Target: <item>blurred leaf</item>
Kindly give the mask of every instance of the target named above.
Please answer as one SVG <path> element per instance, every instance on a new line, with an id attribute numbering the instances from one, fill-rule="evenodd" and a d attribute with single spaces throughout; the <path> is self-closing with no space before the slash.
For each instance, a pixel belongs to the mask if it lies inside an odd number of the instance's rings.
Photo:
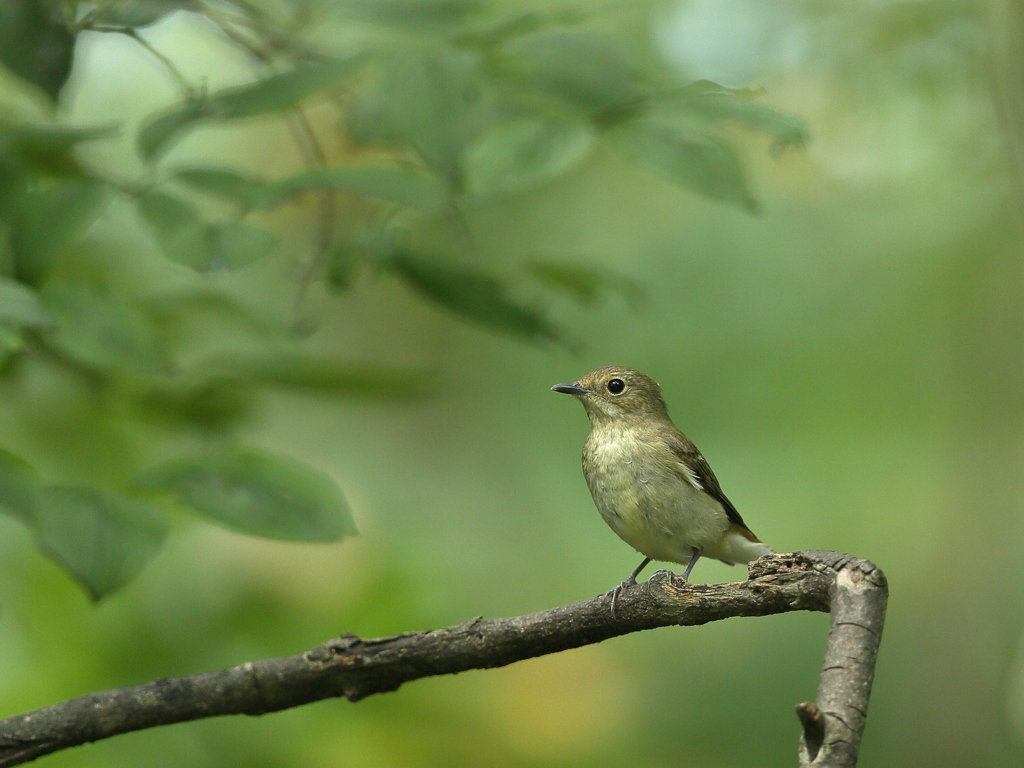
<path id="1" fill-rule="evenodd" d="M 85 284 L 50 283 L 41 292 L 43 304 L 56 323 L 56 330 L 47 337 L 49 344 L 83 365 L 102 370 L 147 374 L 160 373 L 164 368 L 164 357 L 160 342 L 150 321 L 137 307 L 125 303 L 106 292 Z"/>
<path id="2" fill-rule="evenodd" d="M 444 264 L 403 251 L 387 262 L 388 266 L 422 294 L 465 319 L 506 332 L 532 339 L 564 340 L 540 312 L 520 305 L 508 299 L 506 287 L 496 278 L 464 265 Z"/>
<path id="3" fill-rule="evenodd" d="M 151 191 L 137 198 L 140 212 L 152 230 L 166 256 L 176 262 L 200 271 L 218 267 L 237 268 L 263 257 L 274 249 L 277 239 L 271 232 L 239 222 L 208 224 L 202 221 L 195 207 L 178 197 L 160 191 Z"/>
<path id="4" fill-rule="evenodd" d="M 194 188 L 211 195 L 238 203 L 245 209 L 275 204 L 274 196 L 269 193 L 269 185 L 262 180 L 241 174 L 229 168 L 191 168 L 178 170 L 173 177 Z"/>
<path id="5" fill-rule="evenodd" d="M 207 364 L 207 366 L 228 376 L 234 376 L 260 384 L 349 395 L 365 395 L 391 397 L 409 397 L 423 394 L 426 379 L 422 373 L 401 371 L 387 368 L 348 364 L 329 358 L 300 354 L 278 352 L 264 357 L 234 357 L 220 358 Z"/>
<path id="6" fill-rule="evenodd" d="M 323 472 L 298 461 L 247 449 L 231 449 L 218 453 L 167 462 L 140 476 L 137 481 L 142 488 L 172 492 L 180 503 L 195 509 L 219 523 L 246 533 L 270 538 L 301 541 L 332 541 L 357 533 L 348 506 L 335 482 Z"/>
<path id="7" fill-rule="evenodd" d="M 6 154 L 21 165 L 35 172 L 57 176 L 84 176 L 84 171 L 72 153 L 73 148 L 81 143 L 110 137 L 117 132 L 114 126 L 74 126 L 55 123 L 18 123 L 0 129 L 0 154 Z"/>
<path id="8" fill-rule="evenodd" d="M 604 294 L 615 293 L 621 295 L 635 310 L 643 305 L 647 299 L 646 292 L 638 282 L 624 276 L 596 268 L 541 260 L 533 260 L 526 265 L 534 277 L 552 288 L 563 292 L 585 305 L 594 305 Z"/>
<path id="9" fill-rule="evenodd" d="M 206 100 L 198 98 L 188 101 L 178 109 L 153 118 L 140 129 L 137 139 L 138 150 L 145 160 L 151 161 L 184 131 L 194 126 L 198 121 L 211 117 L 212 113 Z"/>
<path id="10" fill-rule="evenodd" d="M 738 159 L 730 147 L 717 137 L 709 133 L 683 131 L 671 126 L 646 121 L 626 123 L 610 133 L 610 137 L 630 159 L 657 172 L 672 181 L 708 198 L 732 204 L 751 212 L 756 212 L 757 204 L 747 187 L 745 178 Z"/>
<path id="11" fill-rule="evenodd" d="M 8 452 L 0 449 L 0 509 L 13 515 L 27 524 L 31 524 L 34 519 L 40 492 L 40 481 L 37 473 L 27 462 Z"/>
<path id="12" fill-rule="evenodd" d="M 52 4 L 38 0 L 4 0 L 0 5 L 0 61 L 16 74 L 40 88 L 55 101 L 71 70 L 75 37 L 60 20 L 58 11 Z"/>
<path id="13" fill-rule="evenodd" d="M 224 119 L 250 117 L 293 107 L 304 98 L 335 83 L 353 71 L 363 61 L 359 57 L 343 60 L 333 60 L 300 66 L 292 70 L 265 78 L 244 86 L 229 88 L 212 95 L 195 99 L 172 111 L 153 119 L 141 129 L 138 139 L 139 150 L 145 159 L 151 160 L 182 132 L 204 119 Z"/>
<path id="14" fill-rule="evenodd" d="M 201 382 L 189 381 L 184 382 L 174 379 L 162 381 L 137 396 L 137 404 L 146 416 L 174 426 L 186 426 L 210 432 L 223 432 L 240 424 L 252 411 L 255 403 L 253 389 L 239 377 L 218 376 Z"/>
<path id="15" fill-rule="evenodd" d="M 45 488 L 32 523 L 39 546 L 81 583 L 95 601 L 133 580 L 159 549 L 167 533 L 167 524 L 163 514 L 149 504 L 84 487 L 61 487 Z"/>
<path id="16" fill-rule="evenodd" d="M 208 232 L 212 256 L 211 267 L 223 266 L 232 269 L 236 269 L 266 256 L 276 247 L 277 239 L 271 232 L 239 222 L 229 222 L 210 226 Z"/>
<path id="17" fill-rule="evenodd" d="M 245 304 L 237 298 L 207 287 L 190 287 L 168 291 L 157 295 L 147 295 L 144 299 L 145 308 L 157 321 L 166 325 L 179 320 L 190 320 L 204 313 L 222 330 L 227 329 L 227 322 L 234 322 L 247 331 L 263 339 L 274 338 L 282 333 L 280 325 L 261 315 L 256 308 Z"/>
<path id="18" fill-rule="evenodd" d="M 299 66 L 292 70 L 266 78 L 248 85 L 226 89 L 211 97 L 206 101 L 214 117 L 237 118 L 254 116 L 290 108 L 309 95 L 332 85 L 351 73 L 364 61 L 361 57 L 342 60 L 332 60 Z"/>
<path id="19" fill-rule="evenodd" d="M 580 163 L 592 150 L 597 142 L 596 130 L 591 124 L 580 121 L 557 120 L 534 117 L 518 117 L 501 122 L 493 126 L 467 150 L 465 157 L 466 186 L 470 193 L 482 196 L 518 192 L 556 178 Z"/>
<path id="20" fill-rule="evenodd" d="M 383 166 L 375 167 L 374 166 L 336 169 L 314 169 L 282 179 L 273 185 L 273 193 L 283 199 L 308 191 L 329 189 L 352 192 L 399 204 L 431 214 L 437 213 L 444 208 L 448 200 L 445 185 L 435 177 L 418 171 Z"/>
<path id="21" fill-rule="evenodd" d="M 6 372 L 8 364 L 26 348 L 26 342 L 22 327 L 0 322 L 0 373 Z"/>
<path id="22" fill-rule="evenodd" d="M 489 24 L 478 25 L 453 37 L 456 44 L 487 48 L 506 43 L 514 38 L 535 33 L 550 27 L 577 24 L 600 10 L 593 8 L 588 11 L 577 8 L 555 8 L 550 6 L 541 10 L 532 10 L 514 13 L 509 16 L 504 16 Z"/>
<path id="23" fill-rule="evenodd" d="M 773 151 L 778 151 L 788 146 L 795 145 L 801 146 L 807 143 L 808 133 L 804 121 L 798 117 L 753 100 L 764 92 L 750 89 L 731 89 L 706 80 L 702 80 L 660 96 L 655 94 L 654 100 L 675 103 L 701 115 L 706 119 L 715 121 L 733 120 L 748 128 L 768 134 L 774 138 Z"/>
<path id="24" fill-rule="evenodd" d="M 165 255 L 171 260 L 198 270 L 208 269 L 213 261 L 213 254 L 207 228 L 194 207 L 180 198 L 160 191 L 151 191 L 138 197 L 137 202 L 141 214 L 151 228 Z"/>
<path id="25" fill-rule="evenodd" d="M 215 196 L 234 201 L 246 207 L 273 208 L 303 193 L 325 190 L 351 192 L 395 203 L 432 214 L 441 211 L 447 203 L 448 195 L 444 184 L 437 178 L 422 171 L 391 166 L 376 165 L 331 169 L 313 169 L 268 182 L 239 174 L 229 169 L 200 168 L 178 171 L 176 177 L 196 188 Z"/>
<path id="26" fill-rule="evenodd" d="M 44 308 L 37 294 L 30 288 L 18 282 L 0 277 L 0 321 L 20 326 L 31 327 L 47 327 L 52 325 L 53 321 Z"/>
<path id="27" fill-rule="evenodd" d="M 193 0 L 101 0 L 91 14 L 91 19 L 97 23 L 136 28 L 154 23 L 166 15 L 176 10 L 189 10 L 195 7 Z"/>
<path id="28" fill-rule="evenodd" d="M 377 70 L 371 83 L 356 94 L 349 112 L 349 128 L 355 141 L 362 144 L 381 144 L 408 147 L 421 156 L 430 168 L 453 186 L 458 186 L 461 154 L 491 120 L 491 112 L 484 95 L 484 82 L 479 54 L 471 52 L 445 53 L 397 53 L 377 61 Z"/>
<path id="29" fill-rule="evenodd" d="M 538 33 L 515 40 L 505 48 L 507 73 L 516 79 L 522 88 L 528 90 L 543 89 L 566 104 L 579 108 L 590 114 L 595 114 L 632 99 L 637 95 L 634 70 L 620 39 L 610 34 L 583 30 L 558 30 Z"/>
<path id="30" fill-rule="evenodd" d="M 336 243 L 328 254 L 327 263 L 327 274 L 328 286 L 334 290 L 341 291 L 349 287 L 353 281 L 357 268 L 363 264 L 375 269 L 392 258 L 396 253 L 405 248 L 410 238 L 410 230 L 397 222 L 400 217 L 392 217 L 384 227 L 355 228 L 349 232 L 347 238 Z"/>
<path id="31" fill-rule="evenodd" d="M 85 179 L 66 182 L 37 191 L 25 191 L 14 200 L 10 221 L 11 231 L 10 236 L 15 258 L 15 276 L 22 282 L 33 285 L 37 284 L 60 252 L 71 245 L 98 217 L 105 199 L 105 186 Z"/>
<path id="32" fill-rule="evenodd" d="M 344 0 L 333 5 L 334 10 L 344 16 L 375 23 L 420 31 L 433 30 L 450 31 L 452 26 L 470 17 L 481 10 L 481 3 L 477 0 Z"/>
<path id="33" fill-rule="evenodd" d="M 359 262 L 359 255 L 353 244 L 346 241 L 342 241 L 336 244 L 330 251 L 327 258 L 327 281 L 330 288 L 336 291 L 342 291 L 351 287 L 356 268 Z"/>
<path id="34" fill-rule="evenodd" d="M 3 141 L 2 132 L 0 132 L 0 227 L 4 227 L 0 233 L 0 247 L 5 258 L 5 266 L 13 260 L 6 258 L 10 251 L 10 239 L 8 227 L 4 226 L 4 222 L 11 217 L 11 213 L 19 196 L 29 186 L 30 174 L 11 157 Z"/>

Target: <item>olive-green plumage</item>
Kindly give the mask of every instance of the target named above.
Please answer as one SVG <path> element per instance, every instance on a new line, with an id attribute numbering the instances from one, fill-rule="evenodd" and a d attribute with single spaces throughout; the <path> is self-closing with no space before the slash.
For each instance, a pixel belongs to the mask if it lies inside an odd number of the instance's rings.
<path id="1" fill-rule="evenodd" d="M 594 370 L 573 383 L 553 386 L 553 390 L 576 396 L 584 406 L 592 426 L 583 451 L 583 472 L 598 510 L 614 532 L 648 559 L 689 564 L 685 576 L 701 554 L 729 563 L 748 562 L 772 551 L 755 537 L 724 493 L 709 465 L 691 441 L 671 421 L 659 386 L 645 374 L 633 369 L 613 366 Z M 623 585 L 632 583 L 638 570 Z"/>

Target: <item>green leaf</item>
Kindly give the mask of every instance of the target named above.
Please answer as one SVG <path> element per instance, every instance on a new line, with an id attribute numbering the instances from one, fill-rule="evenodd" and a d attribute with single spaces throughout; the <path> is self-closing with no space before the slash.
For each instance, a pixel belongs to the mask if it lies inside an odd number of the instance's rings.
<path id="1" fill-rule="evenodd" d="M 41 292 L 42 303 L 56 323 L 56 330 L 47 336 L 48 343 L 81 364 L 97 369 L 138 374 L 155 374 L 164 371 L 164 356 L 160 341 L 151 322 L 137 307 L 127 304 L 107 292 L 85 284 L 50 283 Z"/>
<path id="2" fill-rule="evenodd" d="M 141 128 L 137 137 L 137 147 L 144 160 L 151 161 L 155 158 L 183 133 L 194 126 L 198 121 L 212 117 L 212 112 L 206 99 L 196 98 L 188 101 L 182 106 L 170 112 L 162 114 L 152 119 Z"/>
<path id="3" fill-rule="evenodd" d="M 270 113 L 292 107 L 311 94 L 335 84 L 344 77 L 352 73 L 364 61 L 360 56 L 343 60 L 331 60 L 299 66 L 292 70 L 272 76 L 248 85 L 226 89 L 211 97 L 207 102 L 214 116 L 224 118 L 240 118 Z"/>
<path id="4" fill-rule="evenodd" d="M 478 13 L 482 9 L 479 0 L 347 0 L 333 5 L 336 12 L 345 17 L 422 32 L 430 30 L 450 32 L 451 27 Z"/>
<path id="5" fill-rule="evenodd" d="M 196 98 L 173 110 L 153 119 L 141 129 L 137 144 L 144 159 L 151 160 L 168 146 L 170 142 L 202 120 L 242 118 L 265 114 L 293 107 L 306 97 L 335 83 L 356 69 L 363 62 L 360 57 L 343 60 L 331 60 L 300 66 L 292 70 L 265 78 L 247 85 L 225 89 L 213 95 Z"/>
<path id="6" fill-rule="evenodd" d="M 255 383 L 293 389 L 318 391 L 349 395 L 364 395 L 388 397 L 410 397 L 422 394 L 425 386 L 424 374 L 377 367 L 348 364 L 329 358 L 301 354 L 279 353 L 261 357 L 231 357 L 219 359 L 208 364 L 214 370 L 226 376 L 238 377 Z"/>
<path id="7" fill-rule="evenodd" d="M 224 168 L 197 168 L 178 171 L 174 177 L 208 194 L 240 204 L 245 208 L 273 208 L 309 191 L 336 190 L 359 194 L 433 214 L 439 212 L 445 205 L 449 196 L 444 185 L 437 177 L 416 169 L 379 165 L 348 168 L 316 168 L 272 181 L 265 181 Z"/>
<path id="8" fill-rule="evenodd" d="M 229 168 L 191 168 L 178 170 L 174 175 L 175 178 L 202 192 L 237 203 L 245 209 L 276 204 L 276 196 L 272 195 L 268 184 L 257 178 L 241 174 Z"/>
<path id="9" fill-rule="evenodd" d="M 672 126 L 649 122 L 629 122 L 611 132 L 610 136 L 620 149 L 633 161 L 654 171 L 674 182 L 708 198 L 734 205 L 751 212 L 756 212 L 757 204 L 747 187 L 745 178 L 738 159 L 730 147 L 712 133 L 683 131 Z"/>
<path id="10" fill-rule="evenodd" d="M 239 222 L 208 224 L 201 219 L 197 210 L 190 204 L 178 197 L 164 192 L 150 191 L 136 199 L 140 212 L 149 225 L 166 256 L 176 262 L 200 271 L 221 267 L 235 269 L 263 257 L 274 249 L 277 239 L 271 232 Z"/>
<path id="11" fill-rule="evenodd" d="M 11 360 L 24 351 L 26 347 L 26 342 L 22 328 L 5 323 L 0 322 L 0 373 L 4 370 Z"/>
<path id="12" fill-rule="evenodd" d="M 750 129 L 766 133 L 774 138 L 773 151 L 779 151 L 791 145 L 803 146 L 808 142 L 808 132 L 804 121 L 798 117 L 753 100 L 764 93 L 763 91 L 748 89 L 731 89 L 707 80 L 702 80 L 653 98 L 657 101 L 665 101 L 678 105 L 711 121 L 733 120 Z"/>
<path id="13" fill-rule="evenodd" d="M 151 228 L 164 254 L 171 260 L 199 270 L 210 268 L 214 257 L 207 228 L 194 207 L 182 199 L 164 192 L 151 191 L 138 197 L 137 202 L 141 214 Z"/>
<path id="14" fill-rule="evenodd" d="M 55 101 L 71 70 L 75 37 L 59 17 L 59 12 L 51 4 L 35 0 L 4 0 L 0 5 L 0 62 L 21 77 L 39 87 Z"/>
<path id="15" fill-rule="evenodd" d="M 496 278 L 464 265 L 444 264 L 406 252 L 401 252 L 385 263 L 419 292 L 454 313 L 479 324 L 530 339 L 562 340 L 560 335 L 541 313 L 534 309 L 523 306 L 509 299 L 505 285 Z"/>
<path id="16" fill-rule="evenodd" d="M 4 450 L 0 450 L 0 509 L 11 514 L 27 524 L 32 524 L 39 500 L 40 490 L 40 481 L 37 473 L 27 462 Z"/>
<path id="17" fill-rule="evenodd" d="M 504 121 L 493 126 L 467 150 L 464 161 L 467 188 L 470 193 L 485 196 L 518 192 L 554 179 L 576 166 L 590 153 L 597 143 L 597 131 L 591 124 L 581 121 L 558 120 L 536 117 L 519 117 Z"/>
<path id="18" fill-rule="evenodd" d="M 273 185 L 272 192 L 277 198 L 283 200 L 305 192 L 317 190 L 334 190 L 352 192 L 395 203 L 431 214 L 439 213 L 449 201 L 445 185 L 435 177 L 419 171 L 383 166 L 362 167 L 335 169 L 315 169 L 282 179 Z"/>
<path id="19" fill-rule="evenodd" d="M 392 217 L 382 226 L 353 227 L 346 234 L 346 238 L 338 241 L 327 255 L 327 273 L 328 287 L 337 291 L 342 291 L 350 287 L 360 266 L 365 264 L 372 272 L 406 248 L 411 236 L 411 230 L 402 222 L 403 216 Z"/>
<path id="20" fill-rule="evenodd" d="M 2 131 L 0 133 L 0 229 L 0 254 L 3 258 L 5 264 L 12 264 L 9 228 L 3 224 L 10 219 L 16 207 L 16 202 L 22 193 L 29 187 L 31 175 L 12 158 L 3 143 Z"/>
<path id="21" fill-rule="evenodd" d="M 181 322 L 210 322 L 224 328 L 239 329 L 265 340 L 283 337 L 285 333 L 278 322 L 262 315 L 257 308 L 206 283 L 173 289 L 157 294 L 148 294 L 143 301 L 147 312 L 161 326 L 172 326 Z"/>
<path id="22" fill-rule="evenodd" d="M 449 200 L 446 186 L 436 177 L 419 170 L 383 165 L 330 169 L 312 169 L 269 182 L 243 175 L 229 169 L 205 168 L 187 169 L 176 172 L 176 178 L 209 194 L 238 203 L 244 207 L 273 208 L 301 194 L 318 191 L 337 191 L 350 192 L 376 198 L 433 214 L 443 209 Z"/>
<path id="23" fill-rule="evenodd" d="M 75 126 L 56 123 L 19 123 L 0 130 L 0 147 L 6 146 L 12 157 L 21 165 L 35 172 L 57 176 L 70 176 L 83 177 L 85 173 L 72 152 L 79 143 L 112 137 L 116 132 L 115 126 Z"/>
<path id="24" fill-rule="evenodd" d="M 232 449 L 218 453 L 167 462 L 140 476 L 136 482 L 142 489 L 171 491 L 179 502 L 230 528 L 251 534 L 270 538 L 301 541 L 332 541 L 357 533 L 347 503 L 333 479 L 321 471 L 295 460 L 246 449 Z"/>
<path id="25" fill-rule="evenodd" d="M 15 275 L 19 281 L 32 285 L 38 284 L 54 260 L 77 240 L 102 212 L 106 189 L 99 183 L 86 180 L 74 180 L 37 191 L 25 191 L 14 199 L 11 220 L 11 242 L 15 257 Z"/>
<path id="26" fill-rule="evenodd" d="M 646 303 L 647 297 L 646 292 L 640 284 L 629 278 L 609 271 L 596 268 L 543 260 L 533 260 L 526 265 L 532 275 L 537 279 L 552 288 L 562 292 L 584 305 L 595 305 L 605 294 L 616 293 L 620 295 L 636 310 Z"/>
<path id="27" fill-rule="evenodd" d="M 94 600 L 98 600 L 132 580 L 159 549 L 166 535 L 168 525 L 163 515 L 149 504 L 84 487 L 51 487 L 44 489 L 33 522 L 33 526 L 39 546 L 81 583 Z"/>
<path id="28" fill-rule="evenodd" d="M 230 222 L 210 226 L 208 231 L 212 256 L 211 267 L 221 266 L 231 269 L 236 269 L 266 256 L 276 247 L 277 239 L 271 232 L 239 222 Z"/>
<path id="29" fill-rule="evenodd" d="M 356 142 L 364 144 L 380 144 L 408 147 L 424 160 L 430 169 L 454 186 L 458 187 L 461 154 L 492 119 L 492 110 L 485 96 L 485 80 L 480 56 L 472 51 L 435 53 L 399 52 L 377 61 L 377 70 L 371 83 L 356 94 L 349 112 L 349 129 Z"/>
<path id="30" fill-rule="evenodd" d="M 524 91 L 544 90 L 565 104 L 581 109 L 590 114 L 598 113 L 632 99 L 638 94 L 633 67 L 620 39 L 610 34 L 580 30 L 560 30 L 537 33 L 516 40 L 505 48 L 505 70 Z"/>
<path id="31" fill-rule="evenodd" d="M 51 326 L 54 322 L 44 308 L 36 292 L 23 284 L 0 276 L 0 322 L 21 326 L 38 328 Z"/>
<path id="32" fill-rule="evenodd" d="M 327 283 L 332 290 L 343 291 L 351 287 L 360 260 L 358 252 L 354 244 L 347 241 L 342 241 L 335 244 L 329 252 L 327 258 Z"/>
<path id="33" fill-rule="evenodd" d="M 223 433 L 239 425 L 252 413 L 255 403 L 253 387 L 239 377 L 217 376 L 202 381 L 190 380 L 182 381 L 180 376 L 157 381 L 151 388 L 136 395 L 136 403 L 145 417 L 179 428 L 188 427 L 207 433 Z"/>

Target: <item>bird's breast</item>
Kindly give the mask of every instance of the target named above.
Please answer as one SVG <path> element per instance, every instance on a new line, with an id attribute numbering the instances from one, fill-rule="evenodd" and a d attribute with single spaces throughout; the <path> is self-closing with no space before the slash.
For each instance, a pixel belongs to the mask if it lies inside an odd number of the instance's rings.
<path id="1" fill-rule="evenodd" d="M 583 470 L 594 501 L 603 518 L 617 535 L 644 555 L 657 560 L 686 563 L 695 548 L 704 549 L 714 546 L 726 533 L 728 526 L 727 516 L 718 502 L 683 479 L 677 468 L 678 461 L 654 430 L 610 428 L 593 429 L 584 447 Z"/>

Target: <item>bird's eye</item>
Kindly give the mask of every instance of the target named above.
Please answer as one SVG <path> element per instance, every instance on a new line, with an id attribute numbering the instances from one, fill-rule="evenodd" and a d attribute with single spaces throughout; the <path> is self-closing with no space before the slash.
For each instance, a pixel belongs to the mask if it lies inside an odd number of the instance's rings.
<path id="1" fill-rule="evenodd" d="M 625 388 L 625 383 L 622 379 L 614 378 L 607 383 L 607 388 L 610 393 L 616 395 L 622 393 Z"/>

